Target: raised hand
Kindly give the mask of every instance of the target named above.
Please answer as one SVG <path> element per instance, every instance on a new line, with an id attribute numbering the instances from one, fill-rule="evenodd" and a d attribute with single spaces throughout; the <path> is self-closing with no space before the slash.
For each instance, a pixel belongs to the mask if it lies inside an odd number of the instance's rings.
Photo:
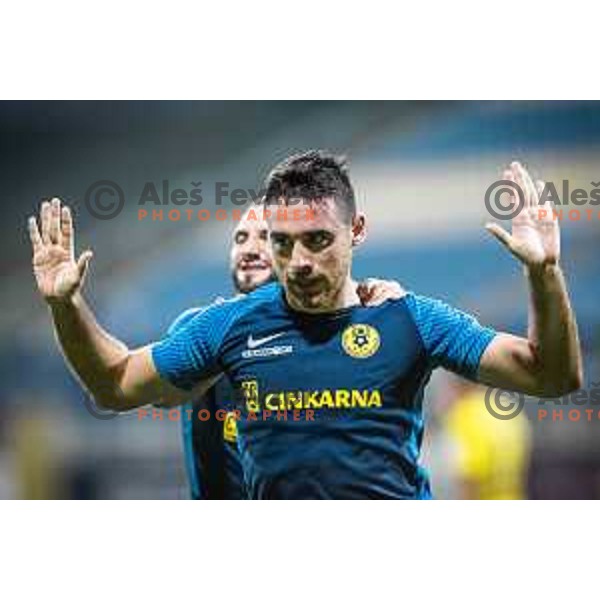
<path id="1" fill-rule="evenodd" d="M 557 264 L 560 254 L 560 233 L 557 219 L 553 218 L 551 211 L 540 211 L 539 198 L 544 188 L 544 181 L 537 181 L 535 185 L 527 171 L 519 162 L 513 162 L 508 169 L 504 171 L 503 178 L 515 182 L 523 191 L 524 205 L 521 211 L 511 220 L 512 230 L 512 235 L 495 223 L 487 223 L 486 228 L 522 262 L 529 267 L 540 267 Z M 514 205 L 519 201 L 514 192 L 511 197 Z"/>
<path id="2" fill-rule="evenodd" d="M 41 206 L 40 216 L 41 234 L 35 216 L 29 218 L 29 233 L 33 249 L 33 269 L 39 291 L 48 303 L 61 302 L 69 299 L 82 285 L 89 262 L 92 257 L 92 252 L 88 250 L 82 253 L 76 262 L 74 254 L 74 236 L 73 225 L 70 209 L 66 206 L 61 206 L 61 199 L 55 198 L 50 202 L 44 201 Z"/>
<path id="3" fill-rule="evenodd" d="M 393 280 L 382 280 L 374 278 L 368 278 L 358 284 L 357 289 L 357 293 L 363 305 L 372 307 L 381 305 L 388 300 L 400 299 L 406 292 L 398 282 Z"/>

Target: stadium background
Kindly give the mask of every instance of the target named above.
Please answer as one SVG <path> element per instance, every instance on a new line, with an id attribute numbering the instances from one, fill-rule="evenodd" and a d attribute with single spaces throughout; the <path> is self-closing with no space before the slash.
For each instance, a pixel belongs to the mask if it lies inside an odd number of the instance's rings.
<path id="1" fill-rule="evenodd" d="M 370 237 L 355 257 L 355 275 L 393 278 L 414 291 L 439 297 L 471 312 L 494 327 L 524 334 L 528 299 L 519 266 L 481 226 L 489 219 L 483 200 L 487 187 L 500 177 L 502 167 L 513 159 L 523 160 L 540 178 L 590 190 L 590 181 L 600 181 L 600 105 L 596 103 L 330 102 L 0 102 L 0 165 L 3 187 L 0 266 L 2 273 L 0 324 L 0 498 L 185 498 L 186 489 L 178 423 L 138 418 L 135 413 L 108 420 L 93 418 L 84 405 L 82 392 L 67 371 L 54 343 L 46 310 L 34 287 L 25 218 L 38 210 L 40 198 L 57 195 L 74 207 L 78 251 L 90 247 L 96 252 L 86 290 L 102 324 L 133 347 L 159 337 L 182 310 L 231 292 L 227 261 L 231 221 L 138 221 L 138 200 L 146 182 L 170 181 L 170 188 L 192 189 L 191 182 L 202 180 L 203 208 L 214 209 L 214 182 L 227 180 L 230 188 L 257 188 L 270 166 L 293 151 L 319 147 L 347 154 L 360 205 L 369 217 Z M 536 402 L 525 407 L 531 431 L 525 494 L 534 498 L 600 498 L 600 421 L 538 421 Z M 586 390 L 600 379 L 600 288 L 598 208 L 592 221 L 562 221 L 563 260 L 583 342 Z M 443 432 L 444 411 L 454 393 L 450 379 L 437 375 L 428 389 L 426 408 L 430 416 L 424 459 L 431 467 L 434 491 L 438 497 L 457 497 L 457 487 L 452 480 L 454 453 Z M 88 187 L 97 180 L 113 180 L 125 190 L 124 210 L 112 221 L 93 219 L 82 202 Z"/>

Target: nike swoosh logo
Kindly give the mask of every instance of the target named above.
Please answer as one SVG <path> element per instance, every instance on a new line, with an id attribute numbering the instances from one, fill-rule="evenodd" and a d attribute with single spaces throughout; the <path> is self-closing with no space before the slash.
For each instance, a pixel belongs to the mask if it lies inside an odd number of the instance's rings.
<path id="1" fill-rule="evenodd" d="M 282 332 L 275 334 L 262 338 L 257 339 L 253 339 L 252 335 L 248 336 L 247 345 L 249 349 L 253 349 L 263 345 L 285 334 L 285 332 Z"/>

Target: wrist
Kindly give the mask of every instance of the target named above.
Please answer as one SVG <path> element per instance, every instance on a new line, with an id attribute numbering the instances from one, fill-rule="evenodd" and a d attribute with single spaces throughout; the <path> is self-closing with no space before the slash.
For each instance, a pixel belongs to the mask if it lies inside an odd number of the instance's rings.
<path id="1" fill-rule="evenodd" d="M 529 264 L 524 264 L 524 272 L 526 276 L 532 279 L 543 279 L 555 276 L 562 271 L 558 262 L 553 263 Z"/>
<path id="2" fill-rule="evenodd" d="M 78 290 L 73 293 L 67 296 L 59 297 L 49 297 L 45 298 L 47 304 L 52 311 L 68 309 L 72 308 L 76 308 L 80 303 L 82 299 L 80 292 Z"/>

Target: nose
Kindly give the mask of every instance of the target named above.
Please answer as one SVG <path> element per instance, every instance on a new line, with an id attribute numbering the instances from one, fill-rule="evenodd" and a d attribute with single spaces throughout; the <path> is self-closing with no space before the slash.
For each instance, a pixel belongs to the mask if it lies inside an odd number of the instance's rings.
<path id="1" fill-rule="evenodd" d="M 258 234 L 254 233 L 248 237 L 242 249 L 242 255 L 244 259 L 248 261 L 259 260 L 264 254 L 266 243 L 262 240 Z"/>
<path id="2" fill-rule="evenodd" d="M 253 248 L 249 248 L 251 249 L 246 249 L 242 254 L 243 261 L 244 260 L 249 262 L 254 261 L 260 259 L 260 255 L 258 251 Z"/>
<path id="3" fill-rule="evenodd" d="M 294 246 L 288 267 L 290 272 L 294 278 L 309 277 L 312 273 L 313 268 L 310 258 L 303 249 L 301 244 L 297 243 Z"/>

